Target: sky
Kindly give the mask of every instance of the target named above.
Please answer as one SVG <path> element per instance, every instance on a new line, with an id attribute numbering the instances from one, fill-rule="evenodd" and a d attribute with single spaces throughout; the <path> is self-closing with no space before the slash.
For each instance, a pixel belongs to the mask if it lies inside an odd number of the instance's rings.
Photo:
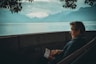
<path id="1" fill-rule="evenodd" d="M 63 18 L 64 16 L 68 16 L 69 14 L 69 17 L 71 13 L 72 16 L 72 13 L 78 12 L 78 11 L 83 13 L 83 11 L 89 13 L 91 13 L 89 15 L 92 13 L 89 11 L 88 10 L 84 11 L 85 10 L 82 11 L 83 8 L 89 8 L 90 11 L 91 6 L 90 8 L 90 5 L 84 4 L 84 0 L 79 0 L 76 2 L 77 6 L 77 8 L 75 9 L 65 8 L 61 6 L 65 3 L 63 2 L 58 1 L 60 0 L 34 0 L 33 2 L 29 2 L 25 0 L 23 0 L 22 3 L 23 3 L 22 6 L 23 7 L 21 11 L 20 12 L 16 14 L 17 13 L 12 14 L 9 10 L 1 9 L 0 10 L 1 16 L 0 14 L 1 19 L 0 17 L 1 22 L 13 22 L 15 18 L 15 17 L 19 19 L 15 20 L 17 22 L 25 22 L 26 19 L 27 22 L 31 22 L 32 19 L 34 23 L 36 21 L 37 22 L 41 21 L 40 22 L 44 21 L 43 22 L 45 21 L 46 23 L 48 19 L 48 23 L 50 21 L 56 22 L 54 21 L 58 22 L 56 21 L 62 19 L 62 21 L 66 20 L 64 21 L 69 21 L 71 20 L 74 21 L 72 20 L 73 16 L 72 18 L 70 17 L 70 20 L 66 19 L 68 18 Z M 79 20 L 83 21 L 80 19 L 82 18 L 82 14 L 81 17 Z M 87 21 L 89 21 L 85 18 L 84 22 L 86 20 Z M 77 14 L 80 15 L 76 17 L 78 17 L 81 15 Z M 62 18 L 60 18 L 61 15 Z M 76 16 L 74 18 L 77 16 L 73 15 L 74 16 Z M 60 17 L 55 17 L 58 16 Z M 87 18 L 87 15 L 86 16 Z M 53 18 L 54 17 L 56 18 Z"/>
<path id="2" fill-rule="evenodd" d="M 64 8 L 62 7 L 63 3 L 58 0 L 34 0 L 34 2 L 29 4 L 28 3 L 24 3 L 23 5 L 24 7 L 22 12 L 21 10 L 21 14 L 23 14 L 31 18 L 35 17 L 38 18 L 42 18 L 46 17 L 50 15 L 53 15 L 59 13 L 63 11 L 64 12 L 66 12 L 66 14 L 71 13 L 73 11 L 77 11 L 82 7 L 91 7 L 89 5 L 85 5 L 84 2 L 84 0 L 78 0 L 76 4 L 79 6 L 77 8 L 73 10 L 73 9 Z M 27 1 L 25 0 L 24 0 L 25 2 Z M 26 5 L 25 6 L 25 4 L 26 4 Z"/>

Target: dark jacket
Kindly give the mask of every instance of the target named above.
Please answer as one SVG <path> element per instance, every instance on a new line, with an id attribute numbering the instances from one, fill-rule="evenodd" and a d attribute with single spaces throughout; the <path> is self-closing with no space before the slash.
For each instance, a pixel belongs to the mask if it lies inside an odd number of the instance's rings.
<path id="1" fill-rule="evenodd" d="M 81 36 L 79 36 L 75 38 L 68 42 L 63 48 L 63 52 L 60 54 L 55 56 L 54 58 L 55 59 L 48 63 L 51 64 L 55 64 L 64 58 L 69 55 L 73 52 L 80 48 L 81 47 L 85 44 L 86 44 L 85 40 L 86 39 Z"/>

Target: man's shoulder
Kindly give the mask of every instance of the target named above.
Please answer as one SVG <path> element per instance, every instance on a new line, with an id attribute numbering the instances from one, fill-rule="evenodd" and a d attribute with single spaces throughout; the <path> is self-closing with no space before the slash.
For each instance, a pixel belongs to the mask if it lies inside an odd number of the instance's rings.
<path id="1" fill-rule="evenodd" d="M 82 46 L 86 44 L 86 39 L 83 37 L 79 37 L 73 40 L 73 45 L 78 46 Z"/>
<path id="2" fill-rule="evenodd" d="M 79 36 L 81 37 L 77 37 L 72 40 L 75 41 L 85 41 L 86 40 L 85 37 L 81 36 L 83 37 Z"/>

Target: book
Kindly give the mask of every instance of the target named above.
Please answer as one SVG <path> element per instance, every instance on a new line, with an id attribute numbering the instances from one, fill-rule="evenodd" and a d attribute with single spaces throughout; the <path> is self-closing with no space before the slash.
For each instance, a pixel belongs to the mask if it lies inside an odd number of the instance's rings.
<path id="1" fill-rule="evenodd" d="M 45 50 L 44 57 L 47 58 L 49 57 L 51 50 L 47 48 Z"/>

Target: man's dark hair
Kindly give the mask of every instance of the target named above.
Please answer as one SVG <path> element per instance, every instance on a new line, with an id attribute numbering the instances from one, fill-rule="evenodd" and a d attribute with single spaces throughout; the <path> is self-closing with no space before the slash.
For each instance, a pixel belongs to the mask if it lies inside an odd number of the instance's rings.
<path id="1" fill-rule="evenodd" d="M 84 34 L 85 32 L 85 28 L 84 24 L 80 21 L 74 21 L 76 22 L 71 22 L 70 25 L 74 26 L 74 30 L 80 30 L 80 34 Z"/>

